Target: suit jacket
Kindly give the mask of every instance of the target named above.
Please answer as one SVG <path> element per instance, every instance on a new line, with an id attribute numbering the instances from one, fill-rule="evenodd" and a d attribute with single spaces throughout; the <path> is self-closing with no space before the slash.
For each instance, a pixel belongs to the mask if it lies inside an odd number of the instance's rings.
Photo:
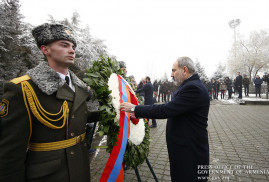
<path id="1" fill-rule="evenodd" d="M 70 73 L 72 82 L 75 86 L 75 92 L 58 76 L 56 72 L 49 67 L 45 61 L 35 68 L 27 72 L 31 79 L 28 81 L 34 90 L 41 105 L 45 110 L 51 113 L 58 113 L 64 100 L 68 101 L 69 113 L 68 130 L 66 125 L 61 129 L 51 129 L 43 124 L 30 112 L 32 120 L 32 135 L 30 136 L 30 127 L 29 118 L 22 94 L 21 83 L 15 84 L 10 82 L 5 84 L 3 97 L 8 103 L 8 111 L 2 118 L 2 135 L 0 139 L 0 181 L 20 182 L 25 181 L 30 182 L 34 181 L 43 182 L 56 182 L 60 181 L 71 182 L 90 182 L 88 150 L 85 140 L 73 146 L 63 149 L 48 151 L 34 151 L 28 150 L 27 142 L 30 137 L 30 142 L 39 143 L 54 142 L 64 140 L 78 136 L 85 132 L 86 128 L 86 123 L 89 115 L 87 110 L 86 101 L 88 94 L 86 85 L 81 81 L 71 72 Z M 58 126 L 62 126 L 62 118 L 59 122 L 52 123 Z"/>
<path id="2" fill-rule="evenodd" d="M 135 116 L 137 117 L 163 119 L 168 118 L 166 130 L 166 136 L 170 165 L 170 169 L 172 181 L 178 182 L 179 181 L 189 182 L 196 181 L 198 176 L 208 176 L 198 174 L 197 167 L 203 165 L 209 165 L 209 150 L 207 126 L 208 115 L 210 102 L 208 92 L 200 80 L 198 75 L 195 74 L 182 83 L 175 92 L 171 101 L 166 104 L 147 106 L 136 106 L 135 111 Z"/>
<path id="3" fill-rule="evenodd" d="M 151 82 L 146 83 L 141 89 L 136 90 L 137 94 L 138 93 L 144 92 L 145 96 L 144 94 L 145 100 L 144 105 L 150 105 L 154 104 L 153 93 L 153 86 Z"/>

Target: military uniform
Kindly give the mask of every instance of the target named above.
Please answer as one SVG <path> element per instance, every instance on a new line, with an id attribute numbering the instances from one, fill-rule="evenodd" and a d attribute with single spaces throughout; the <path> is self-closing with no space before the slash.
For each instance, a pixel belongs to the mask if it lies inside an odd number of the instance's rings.
<path id="1" fill-rule="evenodd" d="M 26 76 L 12 80 L 11 82 L 5 84 L 0 113 L 2 121 L 2 135 L 0 139 L 0 181 L 7 182 L 23 181 L 32 182 L 36 181 L 41 182 L 90 182 L 88 150 L 86 143 L 84 139 L 87 119 L 92 116 L 87 112 L 86 100 L 88 96 L 87 86 L 70 71 L 71 80 L 75 87 L 75 93 L 58 75 L 54 70 L 49 67 L 47 62 L 43 62 L 35 68 L 28 71 Z M 31 98 L 23 91 L 22 87 L 32 87 L 32 91 L 36 96 Z M 34 108 L 31 104 L 35 104 L 36 112 Z"/>

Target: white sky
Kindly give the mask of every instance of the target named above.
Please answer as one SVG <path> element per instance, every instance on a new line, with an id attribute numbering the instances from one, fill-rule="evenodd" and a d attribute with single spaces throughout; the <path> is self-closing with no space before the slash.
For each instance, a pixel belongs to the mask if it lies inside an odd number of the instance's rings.
<path id="1" fill-rule="evenodd" d="M 241 24 L 236 28 L 237 32 L 247 37 L 251 31 L 264 29 L 269 30 L 269 0 L 71 0 L 48 0 L 44 1 L 32 0 L 20 0 L 21 4 L 21 12 L 25 17 L 24 21 L 28 22 L 36 26 L 47 21 L 48 15 L 52 15 L 55 19 L 60 20 L 64 18 L 70 18 L 75 10 L 79 13 L 81 21 L 81 28 L 89 24 L 92 36 L 104 40 L 108 48 L 108 52 L 116 56 L 119 61 L 124 60 L 127 65 L 128 75 L 134 75 L 137 81 L 147 75 L 153 78 L 163 78 L 165 71 L 169 79 L 173 62 L 179 57 L 184 56 L 188 56 L 194 61 L 199 60 L 204 67 L 209 77 L 214 71 L 219 62 L 226 64 L 226 59 L 234 40 L 234 31 L 229 27 L 228 22 L 234 19 L 241 19 Z"/>

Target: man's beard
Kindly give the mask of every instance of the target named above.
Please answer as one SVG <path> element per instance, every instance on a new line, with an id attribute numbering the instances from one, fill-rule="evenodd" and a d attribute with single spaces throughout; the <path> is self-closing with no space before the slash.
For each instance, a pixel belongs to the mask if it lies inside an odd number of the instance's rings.
<path id="1" fill-rule="evenodd" d="M 180 86 L 183 82 L 183 80 L 180 80 L 176 79 L 173 77 L 174 84 L 177 86 Z"/>

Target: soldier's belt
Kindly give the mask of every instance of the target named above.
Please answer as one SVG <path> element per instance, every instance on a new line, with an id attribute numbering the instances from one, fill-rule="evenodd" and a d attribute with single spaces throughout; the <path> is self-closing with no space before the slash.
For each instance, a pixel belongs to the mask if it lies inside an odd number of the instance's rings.
<path id="1" fill-rule="evenodd" d="M 49 151 L 62 149 L 70 147 L 75 145 L 81 142 L 85 139 L 85 134 L 87 133 L 84 133 L 80 135 L 76 137 L 75 137 L 65 140 L 55 142 L 43 143 L 31 143 L 30 141 L 28 148 L 32 151 Z"/>

